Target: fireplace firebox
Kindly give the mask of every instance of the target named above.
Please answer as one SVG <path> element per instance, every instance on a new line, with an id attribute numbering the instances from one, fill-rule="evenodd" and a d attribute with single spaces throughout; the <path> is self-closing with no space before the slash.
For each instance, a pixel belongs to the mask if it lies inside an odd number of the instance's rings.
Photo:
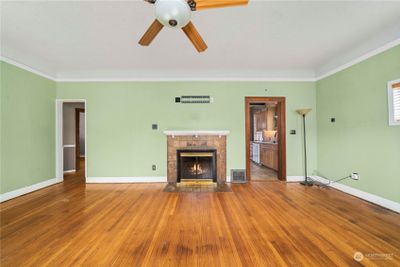
<path id="1" fill-rule="evenodd" d="M 183 150 L 177 150 L 177 161 L 178 165 L 177 172 L 177 182 L 181 182 L 183 180 L 211 180 L 215 183 L 217 180 L 216 165 L 216 150 L 198 150 L 187 149 Z"/>

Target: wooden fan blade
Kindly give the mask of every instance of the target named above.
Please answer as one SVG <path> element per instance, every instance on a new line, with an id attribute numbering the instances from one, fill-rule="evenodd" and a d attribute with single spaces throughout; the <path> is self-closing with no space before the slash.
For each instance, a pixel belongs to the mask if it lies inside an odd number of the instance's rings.
<path id="1" fill-rule="evenodd" d="M 142 37 L 139 42 L 140 45 L 144 46 L 148 46 L 153 40 L 161 30 L 164 26 L 156 19 L 150 26 L 147 30 Z"/>
<path id="2" fill-rule="evenodd" d="M 199 10 L 213 8 L 219 8 L 226 7 L 243 5 L 247 5 L 249 0 L 194 0 L 196 4 L 195 6 L 195 10 Z"/>
<path id="3" fill-rule="evenodd" d="M 195 47 L 198 52 L 202 52 L 206 50 L 207 49 L 207 45 L 206 44 L 196 29 L 192 22 L 189 22 L 186 26 L 182 28 L 182 29 L 186 35 L 190 40 Z"/>

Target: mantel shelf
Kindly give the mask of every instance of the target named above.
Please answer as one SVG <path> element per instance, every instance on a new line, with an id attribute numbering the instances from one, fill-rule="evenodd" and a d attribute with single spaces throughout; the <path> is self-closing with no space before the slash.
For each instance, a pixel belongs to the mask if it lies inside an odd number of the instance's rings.
<path id="1" fill-rule="evenodd" d="M 168 136 L 211 136 L 225 136 L 229 134 L 231 132 L 227 130 L 167 130 L 163 132 L 163 133 Z"/>

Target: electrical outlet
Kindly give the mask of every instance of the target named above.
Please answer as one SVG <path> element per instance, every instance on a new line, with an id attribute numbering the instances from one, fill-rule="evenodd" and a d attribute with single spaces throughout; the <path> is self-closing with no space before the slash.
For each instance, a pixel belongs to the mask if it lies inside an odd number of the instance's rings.
<path id="1" fill-rule="evenodd" d="M 156 165 L 152 165 L 152 170 L 155 171 L 156 171 Z"/>
<path id="2" fill-rule="evenodd" d="M 355 172 L 352 172 L 351 175 L 351 179 L 355 180 L 359 180 L 359 173 Z"/>

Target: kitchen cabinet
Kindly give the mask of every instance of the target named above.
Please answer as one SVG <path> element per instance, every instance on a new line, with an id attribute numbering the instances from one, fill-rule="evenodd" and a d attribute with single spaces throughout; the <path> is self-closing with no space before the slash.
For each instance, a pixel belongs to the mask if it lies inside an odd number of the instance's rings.
<path id="1" fill-rule="evenodd" d="M 266 127 L 266 122 L 265 111 L 263 110 L 259 110 L 254 113 L 254 127 L 256 131 L 261 131 L 265 129 Z"/>
<path id="2" fill-rule="evenodd" d="M 273 131 L 277 129 L 277 121 L 275 117 L 276 111 L 276 107 L 267 107 L 267 108 L 259 110 L 258 110 L 253 114 L 253 118 L 254 126 L 255 131 L 262 131 L 264 130 Z"/>
<path id="3" fill-rule="evenodd" d="M 269 168 L 276 170 L 278 170 L 278 145 L 276 144 L 261 144 L 260 149 L 260 160 L 261 164 Z"/>

